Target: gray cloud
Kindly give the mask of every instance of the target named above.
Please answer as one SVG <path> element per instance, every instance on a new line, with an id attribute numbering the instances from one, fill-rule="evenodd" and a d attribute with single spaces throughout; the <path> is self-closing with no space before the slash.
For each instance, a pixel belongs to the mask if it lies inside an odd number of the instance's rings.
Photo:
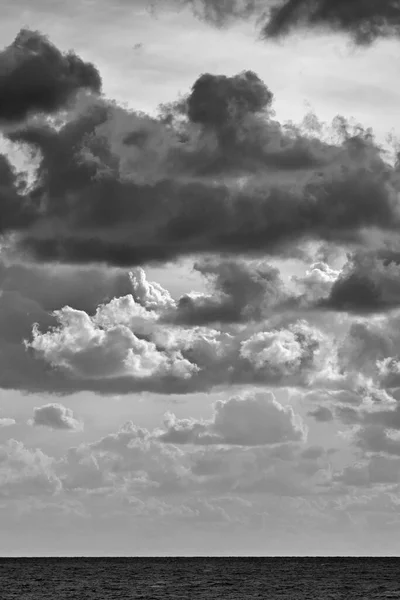
<path id="1" fill-rule="evenodd" d="M 12 141 L 28 145 L 39 158 L 37 177 L 32 189 L 20 191 L 13 174 L 9 172 L 0 214 L 2 232 L 14 232 L 17 246 L 37 260 L 79 263 L 102 262 L 117 266 L 138 265 L 150 261 L 163 261 L 194 253 L 260 254 L 264 253 L 291 254 L 301 241 L 311 239 L 347 243 L 365 240 L 365 229 L 374 228 L 390 232 L 399 229 L 399 214 L 397 196 L 398 183 L 394 169 L 387 164 L 368 132 L 353 133 L 342 123 L 342 143 L 331 145 L 297 131 L 282 133 L 283 127 L 272 122 L 263 108 L 265 87 L 255 74 L 246 74 L 227 79 L 221 90 L 221 116 L 217 118 L 197 96 L 197 81 L 189 97 L 186 119 L 180 127 L 128 111 L 104 99 L 93 99 L 72 111 L 65 125 L 58 130 L 49 125 L 32 124 L 9 135 Z M 220 141 L 220 132 L 227 129 L 234 135 L 228 142 Z M 219 76 L 206 76 L 219 91 Z M 304 151 L 314 157 L 299 160 Z M 189 109 L 193 97 L 196 110 Z M 222 148 L 222 162 L 216 156 Z M 233 102 L 236 109 L 231 112 L 228 108 Z"/>
<path id="2" fill-rule="evenodd" d="M 133 291 L 131 281 L 128 273 L 122 270 L 91 267 L 72 267 L 68 265 L 43 265 L 34 263 L 14 262 L 4 262 L 0 261 L 0 290 L 15 297 L 20 296 L 34 303 L 44 311 L 49 312 L 56 310 L 63 306 L 67 305 L 79 310 L 83 310 L 90 314 L 94 313 L 99 305 L 109 301 L 116 297 L 123 296 Z"/>
<path id="3" fill-rule="evenodd" d="M 36 392 L 48 392 L 63 394 L 86 390 L 107 394 L 146 391 L 178 394 L 207 390 L 223 385 L 293 385 L 304 386 L 325 369 L 331 348 L 330 338 L 304 321 L 272 324 L 263 321 L 262 310 L 268 309 L 269 297 L 281 293 L 278 275 L 268 267 L 253 270 L 240 263 L 223 263 L 220 287 L 231 294 L 230 306 L 235 308 L 229 318 L 238 318 L 243 307 L 247 319 L 260 318 L 260 322 L 250 322 L 224 331 L 191 325 L 188 329 L 172 322 L 181 309 L 169 293 L 158 284 L 147 280 L 142 268 L 129 273 L 110 270 L 70 267 L 41 266 L 17 263 L 0 263 L 0 277 L 3 287 L 0 297 L 0 353 L 4 367 L 0 376 L 0 387 Z M 132 293 L 95 305 L 103 295 L 116 293 L 127 285 Z M 72 304 L 50 312 L 65 296 Z M 89 312 L 72 307 L 86 305 Z"/>
<path id="4" fill-rule="evenodd" d="M 89 389 L 106 393 L 124 393 L 147 390 L 177 393 L 211 389 L 216 386 L 249 384 L 258 385 L 308 385 L 315 376 L 324 370 L 329 359 L 330 343 L 320 331 L 301 321 L 282 328 L 253 331 L 240 331 L 234 334 L 196 328 L 192 330 L 161 329 L 153 315 L 134 302 L 132 296 L 125 296 L 99 308 L 94 316 L 65 307 L 55 313 L 59 326 L 43 332 L 38 327 L 34 327 L 32 339 L 25 345 L 35 358 L 35 362 L 51 365 L 50 378 L 43 378 L 42 385 L 55 385 L 54 390 Z"/>
<path id="5" fill-rule="evenodd" d="M 0 52 L 0 75 L 1 79 L 0 100 L 0 121 L 21 121 L 31 113 L 53 113 L 62 108 L 70 101 L 79 90 L 84 89 L 99 92 L 101 88 L 101 78 L 96 68 L 90 63 L 85 62 L 73 52 L 62 54 L 45 36 L 38 32 L 22 29 L 11 44 Z"/>
<path id="6" fill-rule="evenodd" d="M 6 444 L 0 446 L 0 497 L 10 499 L 22 498 L 26 499 L 32 496 L 37 497 L 46 497 L 55 495 L 61 490 L 62 485 L 59 479 L 54 472 L 54 466 L 55 460 L 45 454 L 40 449 L 32 450 L 26 447 L 22 443 L 11 438 Z"/>
<path id="7" fill-rule="evenodd" d="M 371 431 L 378 431 L 379 427 L 383 430 L 400 430 L 400 409 L 398 404 L 393 398 L 390 403 L 386 402 L 364 403 L 360 405 L 357 409 L 347 406 L 337 406 L 335 409 L 335 415 L 343 422 L 349 425 L 357 425 Z"/>
<path id="8" fill-rule="evenodd" d="M 332 421 L 334 417 L 333 416 L 332 412 L 328 407 L 320 406 L 312 410 L 307 413 L 310 416 L 314 417 L 314 419 L 318 422 L 328 422 Z"/>
<path id="9" fill-rule="evenodd" d="M 365 0 L 353 0 L 349 2 L 338 0 L 229 0 L 221 3 L 216 0 L 187 0 L 186 4 L 191 6 L 195 15 L 201 19 L 217 26 L 226 25 L 233 21 L 250 17 L 257 18 L 262 24 L 262 36 L 267 39 L 272 39 L 286 36 L 294 30 L 327 29 L 344 33 L 350 36 L 357 45 L 368 45 L 379 38 L 398 37 L 400 33 L 400 8 L 397 1 L 383 0 L 376 2 L 369 2 Z M 179 6 L 180 0 L 176 0 L 175 4 Z"/>
<path id="10" fill-rule="evenodd" d="M 318 381 L 320 386 L 354 390 L 357 369 L 378 388 L 396 380 L 398 339 L 381 324 L 337 318 L 339 354 L 332 336 L 334 325 L 317 327 L 323 308 L 343 312 L 381 312 L 397 305 L 397 255 L 367 252 L 363 247 L 399 230 L 398 170 L 388 163 L 369 130 L 351 129 L 343 119 L 336 120 L 337 143 L 324 142 L 312 127 L 287 127 L 273 120 L 271 90 L 254 72 L 246 71 L 233 76 L 202 74 L 181 101 L 162 107 L 157 118 L 127 110 L 99 95 L 77 96 L 75 105 L 69 105 L 58 123 L 43 115 L 12 129 L 8 139 L 31 149 L 39 166 L 31 188 L 5 157 L 1 158 L 0 227 L 11 247 L 9 260 L 0 263 L 0 355 L 4 368 L 0 376 L 1 387 L 60 393 L 89 390 L 107 394 L 148 391 L 181 393 L 209 390 L 222 385 L 285 386 L 306 387 Z M 303 295 L 289 294 L 277 270 L 265 263 L 244 261 L 249 256 L 270 254 L 285 257 L 301 252 L 300 244 L 313 239 L 337 247 L 358 245 L 342 274 L 320 261 L 294 283 L 303 287 Z M 120 267 L 167 260 L 196 254 L 196 270 L 210 281 L 210 294 L 187 294 L 177 302 L 160 285 L 147 281 L 141 269 L 126 274 Z M 210 323 L 223 323 L 223 330 L 210 329 Z M 309 323 L 297 319 L 308 311 Z M 48 42 L 32 37 L 44 49 Z"/>
<path id="11" fill-rule="evenodd" d="M 357 371 L 375 379 L 380 379 L 380 375 L 378 366 L 379 362 L 389 357 L 395 356 L 399 341 L 397 331 L 398 313 L 387 317 L 371 319 L 358 319 L 350 323 L 348 331 L 340 345 L 338 355 L 341 368 L 345 371 Z"/>
<path id="12" fill-rule="evenodd" d="M 396 458 L 390 458 L 383 456 L 376 455 L 365 461 L 356 464 L 347 466 L 339 473 L 335 474 L 335 481 L 342 482 L 348 486 L 363 487 L 371 487 L 377 484 L 398 484 L 400 481 L 400 460 Z"/>
<path id="13" fill-rule="evenodd" d="M 272 425 L 267 426 L 271 435 L 258 433 L 263 436 L 263 445 L 253 446 L 254 436 L 249 446 L 233 444 L 225 446 L 199 443 L 188 444 L 165 442 L 160 440 L 160 430 L 147 431 L 129 422 L 118 431 L 90 444 L 83 444 L 76 448 L 71 448 L 59 464 L 57 472 L 65 488 L 86 491 L 97 489 L 100 495 L 118 494 L 122 491 L 125 498 L 132 494 L 140 497 L 145 501 L 150 497 L 159 497 L 164 494 L 168 496 L 208 494 L 204 497 L 221 496 L 233 492 L 243 494 L 261 493 L 266 498 L 269 494 L 291 496 L 318 494 L 318 482 L 324 480 L 325 471 L 328 466 L 327 453 L 320 447 L 305 447 L 297 442 L 304 440 L 300 431 L 294 442 L 264 444 L 266 440 L 286 439 L 288 427 L 293 432 L 293 426 L 288 423 L 282 428 L 283 421 L 271 412 L 272 423 L 280 422 L 279 431 L 274 433 Z M 229 427 L 231 433 L 236 426 L 232 423 Z"/>
<path id="14" fill-rule="evenodd" d="M 195 0 L 178 0 L 174 2 L 174 7 L 186 6 L 190 6 L 196 16 L 200 19 L 218 26 L 223 26 L 227 23 L 239 19 L 246 19 L 254 15 L 258 9 L 264 6 L 265 0 L 225 0 L 222 2 L 219 0 L 202 0 L 198 2 Z M 159 0 L 150 0 L 153 9 L 161 8 L 164 3 Z"/>
<path id="15" fill-rule="evenodd" d="M 272 8 L 267 22 L 264 28 L 264 36 L 269 37 L 276 37 L 285 35 L 293 29 L 300 28 L 319 28 L 324 27 L 349 34 L 357 44 L 366 45 L 381 37 L 398 36 L 400 32 L 400 8 L 397 1 L 383 0 L 376 2 L 370 2 L 363 0 L 353 0 L 349 2 L 334 0 L 284 0 L 280 2 L 271 2 Z"/>
<path id="16" fill-rule="evenodd" d="M 39 426 L 48 427 L 52 429 L 76 431 L 80 431 L 84 428 L 82 422 L 75 418 L 72 410 L 58 403 L 50 403 L 40 407 L 36 407 L 30 424 L 34 426 Z"/>
<path id="17" fill-rule="evenodd" d="M 173 414 L 168 414 L 165 422 L 166 430 L 157 437 L 160 441 L 178 444 L 219 444 L 252 446 L 304 441 L 306 436 L 306 430 L 298 417 L 290 406 L 285 407 L 278 403 L 271 392 L 259 392 L 242 397 L 233 397 L 225 402 L 221 401 L 216 402 L 214 406 L 214 417 L 209 421 L 197 421 L 193 419 L 178 420 Z"/>
<path id="18" fill-rule="evenodd" d="M 259 78 L 256 74 L 250 71 L 246 71 L 238 75 L 231 77 L 221 75 L 203 74 L 196 81 L 187 100 L 187 112 L 190 121 L 221 132 L 228 130 L 230 124 L 240 122 L 247 114 L 256 114 L 265 110 L 271 105 L 273 96 L 269 89 Z"/>
<path id="19" fill-rule="evenodd" d="M 15 419 L 2 417 L 4 418 L 2 418 L 0 416 L 0 428 L 5 427 L 11 426 L 16 424 L 16 423 Z"/>
<path id="20" fill-rule="evenodd" d="M 371 424 L 360 428 L 355 435 L 355 444 L 365 452 L 381 453 L 396 456 L 400 456 L 400 440 L 390 435 L 388 428 L 379 424 Z"/>
<path id="21" fill-rule="evenodd" d="M 361 313 L 374 313 L 390 310 L 400 305 L 400 274 L 399 257 L 397 253 L 383 252 L 379 255 L 365 252 L 359 252 L 351 256 L 340 275 L 333 283 L 328 298 L 321 301 L 321 305 L 334 310 Z"/>
<path id="22" fill-rule="evenodd" d="M 264 320 L 274 312 L 287 310 L 296 306 L 296 301 L 285 288 L 278 270 L 266 264 L 252 265 L 242 261 L 230 259 L 218 260 L 214 258 L 195 263 L 194 269 L 210 280 L 212 291 L 207 294 L 187 294 L 180 298 L 176 307 L 171 313 L 170 319 L 174 322 L 190 325 L 199 325 L 216 322 L 228 323 L 258 321 Z"/>

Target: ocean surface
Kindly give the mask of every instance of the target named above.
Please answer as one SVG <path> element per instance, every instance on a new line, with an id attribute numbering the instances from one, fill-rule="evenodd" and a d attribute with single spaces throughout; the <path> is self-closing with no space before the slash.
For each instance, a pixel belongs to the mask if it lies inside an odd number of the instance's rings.
<path id="1" fill-rule="evenodd" d="M 400 599 L 400 559 L 393 558 L 179 558 L 62 558 L 0 559 L 0 600 L 74 600 L 149 599 L 153 600 L 200 599 L 211 600 L 225 598 L 233 599 L 294 600 L 329 600 Z"/>

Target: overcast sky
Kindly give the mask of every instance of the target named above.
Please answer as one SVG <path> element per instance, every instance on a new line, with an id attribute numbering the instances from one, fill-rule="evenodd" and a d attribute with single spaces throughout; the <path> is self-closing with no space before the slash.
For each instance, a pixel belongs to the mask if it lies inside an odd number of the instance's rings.
<path id="1" fill-rule="evenodd" d="M 383 2 L 380 15 L 365 14 L 356 1 L 354 14 L 281 14 L 276 12 L 257 21 L 261 8 L 273 8 L 275 0 L 257 2 L 253 12 L 240 19 L 240 0 L 226 1 L 226 13 L 212 1 L 159 3 L 151 10 L 146 0 L 7 0 L 0 24 L 0 489 L 0 555 L 254 555 L 398 554 L 400 550 L 400 261 L 400 177 L 396 160 L 399 104 L 397 22 L 388 21 Z"/>

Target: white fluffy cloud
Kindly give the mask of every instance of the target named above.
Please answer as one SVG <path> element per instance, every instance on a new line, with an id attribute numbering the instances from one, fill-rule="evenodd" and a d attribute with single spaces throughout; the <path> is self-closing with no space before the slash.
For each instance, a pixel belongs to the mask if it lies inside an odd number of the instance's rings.
<path id="1" fill-rule="evenodd" d="M 9 418 L 0 418 L 0 428 L 5 427 L 11 426 L 15 424 L 16 423 L 15 419 Z"/>
<path id="2" fill-rule="evenodd" d="M 143 269 L 141 268 L 137 268 L 129 274 L 133 290 L 133 294 L 137 302 L 149 310 L 156 311 L 160 311 L 172 308 L 175 308 L 176 304 L 169 292 L 156 282 L 149 282 Z"/>
<path id="3" fill-rule="evenodd" d="M 100 309 L 93 319 L 83 311 L 78 311 L 68 307 L 54 313 L 60 325 L 42 334 L 36 326 L 33 331 L 33 340 L 26 345 L 31 348 L 52 365 L 69 370 L 74 376 L 99 379 L 125 376 L 134 379 L 156 378 L 169 375 L 185 379 L 198 370 L 178 352 L 168 353 L 158 350 L 155 344 L 136 335 L 130 327 L 135 327 L 135 316 L 127 315 L 125 302 L 121 310 L 121 298 Z M 127 316 L 130 320 L 129 325 L 121 323 Z M 139 306 L 139 316 L 144 309 Z M 132 306 L 132 301 L 128 299 L 127 304 Z"/>
<path id="4" fill-rule="evenodd" d="M 67 306 L 52 313 L 53 326 L 46 322 L 43 330 L 39 323 L 34 326 L 30 339 L 25 339 L 26 354 L 19 350 L 19 362 L 28 362 L 35 375 L 35 386 L 46 391 L 51 387 L 57 392 L 57 382 L 61 390 L 92 390 L 107 393 L 123 393 L 146 390 L 181 393 L 200 390 L 208 390 L 219 385 L 308 385 L 316 375 L 323 378 L 332 353 L 332 341 L 322 331 L 303 320 L 279 326 L 271 326 L 268 322 L 221 330 L 204 327 L 182 327 L 163 321 L 161 312 L 144 307 L 129 294 L 99 306 L 93 315 Z M 144 286 L 146 282 L 143 276 L 141 280 Z M 151 307 L 158 308 L 154 302 Z"/>
<path id="5" fill-rule="evenodd" d="M 323 262 L 318 262 L 311 265 L 310 266 L 303 277 L 293 277 L 294 281 L 303 289 L 307 300 L 312 301 L 317 301 L 328 297 L 334 283 L 340 275 L 340 271 L 333 269 L 327 264 Z"/>
<path id="6" fill-rule="evenodd" d="M 320 345 L 323 339 L 319 331 L 311 327 L 305 321 L 300 321 L 286 328 L 277 329 L 270 331 L 259 331 L 241 343 L 240 356 L 248 361 L 257 372 L 264 374 L 272 379 L 276 378 L 280 380 L 297 375 L 305 379 L 314 370 L 319 357 Z"/>
<path id="7" fill-rule="evenodd" d="M 50 403 L 39 407 L 35 407 L 34 410 L 33 417 L 30 422 L 31 425 L 48 427 L 54 429 L 76 431 L 81 431 L 83 428 L 83 423 L 75 417 L 72 410 L 58 403 Z"/>

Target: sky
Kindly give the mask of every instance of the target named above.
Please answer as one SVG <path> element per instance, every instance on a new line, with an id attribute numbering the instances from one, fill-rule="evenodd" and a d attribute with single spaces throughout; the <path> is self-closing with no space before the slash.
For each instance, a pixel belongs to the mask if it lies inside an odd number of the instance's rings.
<path id="1" fill-rule="evenodd" d="M 244 9 L 241 0 L 159 1 L 135 0 L 7 0 L 0 31 L 0 556 L 309 555 L 399 555 L 400 549 L 400 180 L 397 112 L 400 98 L 398 79 L 400 8 L 390 1 L 374 5 L 358 0 L 347 11 L 335 0 L 254 0 Z"/>

